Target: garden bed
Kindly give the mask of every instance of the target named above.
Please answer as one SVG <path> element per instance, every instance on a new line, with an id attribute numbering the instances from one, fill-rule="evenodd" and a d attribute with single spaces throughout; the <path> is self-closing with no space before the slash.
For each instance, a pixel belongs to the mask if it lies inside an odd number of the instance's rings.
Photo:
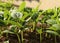
<path id="1" fill-rule="evenodd" d="M 18 8 L 14 6 L 10 3 L 2 3 L 0 2 L 1 3 L 0 6 L 0 43 L 60 43 L 60 8 L 57 8 L 45 10 L 41 10 L 37 9 L 40 7 L 38 6 L 35 8 L 28 8 L 26 7 L 26 3 L 24 2 L 22 2 L 20 6 Z"/>

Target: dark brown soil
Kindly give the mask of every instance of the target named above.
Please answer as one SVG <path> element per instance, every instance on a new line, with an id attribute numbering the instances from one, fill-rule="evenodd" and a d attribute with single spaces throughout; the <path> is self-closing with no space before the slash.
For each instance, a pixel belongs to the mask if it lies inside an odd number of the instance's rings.
<path id="1" fill-rule="evenodd" d="M 24 32 L 24 43 L 40 43 L 40 39 L 39 40 L 40 36 L 37 32 Z M 4 41 L 9 40 L 9 43 L 18 43 L 18 40 L 16 35 L 12 34 L 8 34 L 8 39 L 6 38 L 5 33 L 0 39 L 0 43 L 3 43 Z M 42 42 L 41 43 L 55 43 L 55 36 L 51 35 L 50 37 L 46 37 L 45 34 L 42 34 Z M 59 43 L 60 43 L 60 39 L 57 35 L 56 37 L 56 42 Z M 49 36 L 48 34 L 47 36 Z"/>

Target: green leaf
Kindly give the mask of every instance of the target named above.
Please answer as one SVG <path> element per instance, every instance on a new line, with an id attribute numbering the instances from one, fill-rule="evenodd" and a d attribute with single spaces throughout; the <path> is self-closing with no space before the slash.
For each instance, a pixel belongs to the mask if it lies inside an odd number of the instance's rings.
<path id="1" fill-rule="evenodd" d="M 18 27 L 22 27 L 22 25 L 18 22 L 13 21 L 9 20 L 10 21 L 5 20 L 4 22 L 11 23 L 9 24 L 20 26 Z"/>
<path id="2" fill-rule="evenodd" d="M 23 11 L 26 5 L 26 3 L 24 2 L 22 2 L 18 9 L 18 11 Z"/>
<path id="3" fill-rule="evenodd" d="M 4 18 L 6 18 L 7 20 L 8 16 L 9 12 L 10 11 L 6 10 L 4 12 Z"/>
<path id="4" fill-rule="evenodd" d="M 48 29 L 56 31 L 60 30 L 60 24 L 55 24 L 53 25 Z"/>
<path id="5" fill-rule="evenodd" d="M 50 19 L 49 18 L 46 22 L 49 24 L 56 24 L 56 20 Z"/>
<path id="6" fill-rule="evenodd" d="M 22 25 L 20 23 L 12 21 L 9 21 L 11 24 L 16 25 L 20 27 L 22 27 Z"/>
<path id="7" fill-rule="evenodd" d="M 4 41 L 3 43 L 9 43 L 9 39 L 8 41 Z"/>
<path id="8" fill-rule="evenodd" d="M 52 34 L 59 36 L 60 36 L 60 34 L 59 34 L 55 31 L 48 30 L 45 32 Z"/>
<path id="9" fill-rule="evenodd" d="M 49 27 L 48 29 L 56 31 L 58 30 L 54 27 Z"/>
<path id="10" fill-rule="evenodd" d="M 1 8 L 2 7 L 6 7 L 5 6 L 6 3 L 0 3 Z"/>
<path id="11" fill-rule="evenodd" d="M 1 20 L 0 18 L 0 26 L 5 26 L 6 25 L 4 21 L 5 20 Z"/>
<path id="12" fill-rule="evenodd" d="M 45 10 L 41 12 L 40 11 L 36 20 L 38 22 L 39 19 L 40 21 L 40 16 L 47 10 Z"/>
<path id="13" fill-rule="evenodd" d="M 42 33 L 42 29 L 37 29 L 37 32 L 41 34 Z"/>
<path id="14" fill-rule="evenodd" d="M 54 14 L 53 16 L 50 17 L 53 19 L 57 16 L 57 10 L 56 6 L 54 10 L 53 8 Z"/>
<path id="15" fill-rule="evenodd" d="M 24 12 L 24 16 L 20 19 L 24 20 L 25 18 L 29 16 L 30 15 L 26 12 Z"/>
<path id="16" fill-rule="evenodd" d="M 52 11 L 52 9 L 48 9 L 47 12 L 47 13 L 51 13 Z"/>
<path id="17" fill-rule="evenodd" d="M 55 24 L 51 26 L 53 27 L 57 30 L 60 30 L 60 24 Z"/>
<path id="18" fill-rule="evenodd" d="M 37 17 L 38 19 L 38 14 L 36 13 L 32 15 L 31 18 L 33 21 L 36 21 Z"/>
<path id="19" fill-rule="evenodd" d="M 8 30 L 4 30 L 4 31 L 1 32 L 4 33 L 9 33 L 13 34 L 15 33 Z"/>
<path id="20" fill-rule="evenodd" d="M 32 9 L 32 12 L 35 13 L 38 11 L 39 7 L 39 4 L 36 8 Z"/>

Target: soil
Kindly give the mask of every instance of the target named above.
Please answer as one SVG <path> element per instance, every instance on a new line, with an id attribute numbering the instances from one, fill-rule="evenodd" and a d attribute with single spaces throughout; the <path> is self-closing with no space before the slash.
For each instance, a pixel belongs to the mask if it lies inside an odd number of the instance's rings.
<path id="1" fill-rule="evenodd" d="M 24 43 L 40 43 L 40 39 L 39 40 L 40 36 L 37 32 L 24 32 L 24 38 L 23 36 L 24 40 Z M 41 43 L 56 43 L 54 42 L 60 43 L 60 37 L 56 36 L 56 40 L 55 42 L 55 38 L 52 34 L 50 37 L 48 33 L 47 37 L 48 36 L 47 38 L 45 34 L 47 33 L 43 33 L 42 36 L 42 42 Z M 2 43 L 7 40 L 9 40 L 9 43 L 18 43 L 18 40 L 16 35 L 14 34 L 8 34 L 8 38 L 7 39 L 5 33 L 0 39 L 0 43 Z"/>

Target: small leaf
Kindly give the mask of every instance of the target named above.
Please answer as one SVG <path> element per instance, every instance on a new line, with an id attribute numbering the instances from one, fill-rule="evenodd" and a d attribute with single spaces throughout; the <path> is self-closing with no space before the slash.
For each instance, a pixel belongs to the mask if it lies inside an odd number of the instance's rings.
<path id="1" fill-rule="evenodd" d="M 36 13 L 32 15 L 31 19 L 34 21 L 36 21 L 36 20 L 38 17 L 38 13 Z"/>
<path id="2" fill-rule="evenodd" d="M 3 43 L 9 43 L 9 39 L 8 41 L 4 41 Z"/>
<path id="3" fill-rule="evenodd" d="M 48 9 L 47 12 L 47 13 L 51 13 L 52 11 L 52 9 Z"/>
<path id="4" fill-rule="evenodd" d="M 24 9 L 26 5 L 26 3 L 24 2 L 22 2 L 21 5 L 20 5 L 18 10 L 20 11 L 24 10 Z"/>
<path id="5" fill-rule="evenodd" d="M 53 25 L 48 29 L 56 31 L 60 30 L 60 24 L 55 24 Z"/>
<path id="6" fill-rule="evenodd" d="M 60 30 L 60 24 L 54 24 L 52 27 L 56 28 L 56 30 Z"/>
<path id="7" fill-rule="evenodd" d="M 37 29 L 37 32 L 41 34 L 42 33 L 42 29 Z"/>
<path id="8" fill-rule="evenodd" d="M 57 17 L 57 9 L 56 6 L 54 10 L 53 8 L 54 14 L 53 16 L 50 17 L 53 19 L 56 17 Z"/>
<path id="9" fill-rule="evenodd" d="M 9 12 L 10 11 L 6 10 L 4 12 L 4 18 L 6 18 L 7 20 L 8 16 Z"/>
<path id="10" fill-rule="evenodd" d="M 6 25 L 4 21 L 5 20 L 1 20 L 0 18 L 0 26 L 5 26 Z"/>
<path id="11" fill-rule="evenodd" d="M 59 34 L 55 31 L 48 30 L 45 32 L 52 34 L 59 36 L 60 36 L 60 34 Z"/>
<path id="12" fill-rule="evenodd" d="M 15 33 L 8 30 L 4 30 L 4 31 L 1 32 L 4 33 L 9 33 L 13 34 Z"/>
<path id="13" fill-rule="evenodd" d="M 46 22 L 49 24 L 56 24 L 56 20 L 50 19 L 49 18 Z"/>
<path id="14" fill-rule="evenodd" d="M 39 7 L 39 4 L 36 8 L 32 9 L 32 12 L 35 13 L 38 11 Z"/>
<path id="15" fill-rule="evenodd" d="M 9 20 L 10 21 L 5 20 L 4 22 L 9 23 L 13 25 L 18 25 L 16 26 L 22 27 L 22 25 L 18 22 L 13 21 Z"/>

